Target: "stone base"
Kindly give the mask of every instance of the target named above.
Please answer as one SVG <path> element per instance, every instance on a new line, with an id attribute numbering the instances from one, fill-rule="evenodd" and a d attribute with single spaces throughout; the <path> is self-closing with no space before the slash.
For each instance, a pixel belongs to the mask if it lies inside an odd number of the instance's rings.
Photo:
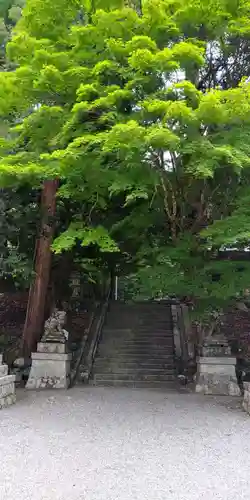
<path id="1" fill-rule="evenodd" d="M 197 359 L 196 392 L 208 395 L 221 395 L 240 396 L 241 394 L 240 389 L 237 383 L 235 369 L 236 359 L 233 357 L 201 357 Z"/>
<path id="2" fill-rule="evenodd" d="M 70 368 L 72 355 L 65 352 L 66 347 L 64 344 L 48 343 L 41 343 L 37 345 L 40 352 L 32 353 L 32 364 L 28 380 L 26 386 L 27 389 L 67 389 L 70 384 Z"/>
<path id="3" fill-rule="evenodd" d="M 249 415 L 250 413 L 250 382 L 244 382 L 244 391 L 243 404 L 243 408 Z"/>

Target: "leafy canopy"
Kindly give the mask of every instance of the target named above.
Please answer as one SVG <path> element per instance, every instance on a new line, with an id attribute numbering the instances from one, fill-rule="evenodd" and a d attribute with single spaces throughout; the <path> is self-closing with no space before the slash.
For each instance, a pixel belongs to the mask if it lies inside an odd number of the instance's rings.
<path id="1" fill-rule="evenodd" d="M 140 5 L 106 0 L 96 3 L 78 0 L 28 0 L 14 36 L 8 46 L 8 56 L 17 69 L 0 75 L 0 111 L 3 119 L 12 124 L 8 137 L 1 140 L 0 180 L 2 187 L 27 182 L 36 186 L 45 179 L 58 177 L 62 181 L 58 197 L 83 203 L 90 213 L 83 216 L 79 204 L 66 231 L 54 243 L 55 252 L 72 250 L 79 241 L 82 246 L 97 245 L 105 252 L 124 251 L 138 268 L 136 280 L 138 293 L 147 287 L 147 294 L 184 293 L 210 300 L 228 300 L 245 290 L 248 268 L 211 259 L 211 251 L 225 245 L 248 240 L 248 216 L 242 204 L 242 187 L 245 186 L 244 199 L 248 197 L 247 187 L 249 183 L 250 85 L 244 77 L 248 75 L 244 60 L 244 44 L 249 32 L 250 2 L 159 0 L 146 0 Z M 245 217 L 240 234 L 236 226 L 236 218 Z M 237 62 L 240 49 L 242 66 L 232 67 L 232 60 Z M 112 215 L 118 197 L 121 211 Z M 131 247 L 131 232 L 135 235 L 136 243 Z M 145 235 L 145 241 L 140 241 L 140 234 Z"/>

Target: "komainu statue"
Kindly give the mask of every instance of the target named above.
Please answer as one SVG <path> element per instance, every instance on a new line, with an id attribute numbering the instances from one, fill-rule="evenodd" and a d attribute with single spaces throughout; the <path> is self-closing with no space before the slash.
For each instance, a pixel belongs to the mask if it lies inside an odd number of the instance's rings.
<path id="1" fill-rule="evenodd" d="M 68 339 L 68 331 L 63 328 L 66 322 L 66 312 L 55 309 L 50 317 L 46 320 L 44 330 L 44 334 L 42 338 L 42 342 L 65 343 Z"/>

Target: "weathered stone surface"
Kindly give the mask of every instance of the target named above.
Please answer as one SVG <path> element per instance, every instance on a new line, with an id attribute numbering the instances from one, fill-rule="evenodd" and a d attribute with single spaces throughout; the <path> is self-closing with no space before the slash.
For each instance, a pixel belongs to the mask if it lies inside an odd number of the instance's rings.
<path id="1" fill-rule="evenodd" d="M 27 389 L 68 389 L 70 382 L 70 367 L 72 355 L 68 354 L 38 352 L 32 354 L 32 365 L 29 377 L 26 386 Z"/>
<path id="2" fill-rule="evenodd" d="M 8 366 L 6 365 L 1 365 L 0 363 L 0 378 L 5 376 L 8 375 Z"/>
<path id="3" fill-rule="evenodd" d="M 236 359 L 233 357 L 228 358 L 220 357 L 201 357 L 197 359 L 196 392 L 205 394 L 239 396 L 240 396 L 240 389 L 237 383 L 235 369 Z"/>
<path id="4" fill-rule="evenodd" d="M 0 409 L 4 407 L 8 406 L 12 404 L 16 401 L 15 388 L 15 376 L 6 374 L 4 376 L 0 376 Z M 4 367 L 6 365 L 2 365 L 1 368 L 2 366 Z M 7 368 L 7 372 L 8 374 L 8 370 Z"/>
<path id="5" fill-rule="evenodd" d="M 62 354 L 53 352 L 44 353 L 42 352 L 35 352 L 37 353 L 32 353 L 32 366 L 33 364 L 33 360 L 44 360 L 60 362 L 61 361 L 66 361 L 69 359 L 71 359 L 72 355 L 67 353 Z"/>
<path id="6" fill-rule="evenodd" d="M 250 382 L 244 382 L 244 391 L 243 404 L 243 408 L 249 415 L 250 413 Z"/>
<path id="7" fill-rule="evenodd" d="M 204 357 L 220 357 L 227 356 L 227 357 L 231 355 L 231 350 L 226 339 L 222 338 L 217 338 L 215 339 L 211 339 L 207 342 L 205 341 L 203 346 L 202 349 L 202 353 Z"/>
<path id="8" fill-rule="evenodd" d="M 64 354 L 68 352 L 66 344 L 62 343 L 50 342 L 40 342 L 39 344 L 38 342 L 37 352 L 42 353 L 49 353 Z"/>
<path id="9" fill-rule="evenodd" d="M 7 407 L 15 403 L 16 401 L 16 395 L 17 394 L 13 393 L 3 397 L 0 397 L 0 409 Z"/>

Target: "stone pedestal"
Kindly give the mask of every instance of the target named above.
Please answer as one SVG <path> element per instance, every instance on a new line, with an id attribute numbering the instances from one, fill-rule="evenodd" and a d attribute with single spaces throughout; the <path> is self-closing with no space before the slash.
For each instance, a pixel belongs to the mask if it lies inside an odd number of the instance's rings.
<path id="1" fill-rule="evenodd" d="M 37 352 L 32 354 L 32 364 L 29 377 L 26 386 L 27 389 L 68 389 L 70 382 L 70 367 L 72 355 L 68 353 L 65 343 L 56 343 L 42 342 L 38 344 Z"/>
<path id="2" fill-rule="evenodd" d="M 212 357 L 199 357 L 197 360 L 196 392 L 208 395 L 221 395 L 240 396 L 240 389 L 237 383 L 236 374 L 235 372 L 236 358 L 232 357 L 223 357 L 216 356 Z"/>
<path id="3" fill-rule="evenodd" d="M 0 409 L 8 406 L 14 403 L 15 403 L 16 399 L 15 388 L 15 376 L 13 375 L 8 375 L 8 366 L 3 364 L 2 363 L 2 355 L 0 355 Z"/>
<path id="4" fill-rule="evenodd" d="M 250 413 L 250 382 L 244 382 L 244 391 L 243 404 L 243 408 L 249 415 Z"/>

